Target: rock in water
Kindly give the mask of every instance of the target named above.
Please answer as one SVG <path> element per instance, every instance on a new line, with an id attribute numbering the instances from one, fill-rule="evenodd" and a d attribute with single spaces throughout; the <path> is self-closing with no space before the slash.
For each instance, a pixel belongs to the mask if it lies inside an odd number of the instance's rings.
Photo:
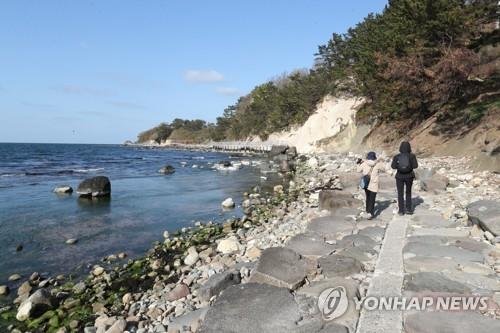
<path id="1" fill-rule="evenodd" d="M 53 304 L 50 293 L 44 289 L 39 289 L 23 302 L 20 306 L 16 315 L 16 319 L 20 321 L 24 321 L 31 317 L 36 317 L 42 314 L 53 307 Z"/>
<path id="2" fill-rule="evenodd" d="M 4 285 L 0 285 L 0 296 L 9 294 L 10 290 L 9 290 L 8 286 Z"/>
<path id="3" fill-rule="evenodd" d="M 67 239 L 65 243 L 69 245 L 73 245 L 77 243 L 78 241 L 78 239 L 74 238 L 69 238 L 71 239 Z"/>
<path id="4" fill-rule="evenodd" d="M 109 178 L 104 176 L 99 176 L 87 179 L 80 183 L 77 189 L 77 193 L 82 197 L 96 197 L 109 196 L 111 193 L 111 184 Z"/>
<path id="5" fill-rule="evenodd" d="M 73 192 L 73 188 L 72 187 L 67 185 L 62 185 L 64 186 L 59 186 L 54 188 L 53 192 L 57 194 L 71 194 Z"/>
<path id="6" fill-rule="evenodd" d="M 171 174 L 175 173 L 175 169 L 174 167 L 170 165 L 166 165 L 166 166 L 160 169 L 159 172 L 160 173 L 167 175 L 165 174 Z"/>
<path id="7" fill-rule="evenodd" d="M 226 199 L 221 203 L 222 207 L 227 209 L 234 208 L 235 206 L 235 204 L 232 198 L 228 198 Z"/>

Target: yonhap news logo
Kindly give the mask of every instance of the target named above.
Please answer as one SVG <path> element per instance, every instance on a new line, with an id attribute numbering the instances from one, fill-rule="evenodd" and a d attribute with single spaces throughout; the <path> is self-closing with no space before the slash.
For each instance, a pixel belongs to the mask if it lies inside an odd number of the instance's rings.
<path id="1" fill-rule="evenodd" d="M 350 302 L 357 311 L 418 311 L 434 310 L 441 311 L 484 311 L 493 310 L 490 296 L 466 295 L 439 295 L 435 294 L 414 296 L 415 297 L 395 296 L 377 296 L 355 297 L 349 298 L 345 287 L 341 286 L 324 289 L 319 296 L 317 304 L 324 320 L 329 321 L 333 320 L 342 316 L 347 312 Z"/>
<path id="2" fill-rule="evenodd" d="M 338 318 L 344 314 L 347 310 L 349 303 L 347 293 L 345 288 L 341 286 L 337 287 L 325 289 L 319 296 L 318 303 L 318 307 L 321 313 L 324 320 L 329 321 Z"/>

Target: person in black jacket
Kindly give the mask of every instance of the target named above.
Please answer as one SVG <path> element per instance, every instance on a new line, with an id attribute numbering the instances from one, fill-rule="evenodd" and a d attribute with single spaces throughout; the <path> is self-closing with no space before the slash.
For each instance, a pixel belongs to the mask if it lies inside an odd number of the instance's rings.
<path id="1" fill-rule="evenodd" d="M 418 168 L 418 163 L 415 155 L 411 151 L 411 146 L 409 142 L 405 141 L 401 143 L 399 150 L 401 152 L 394 156 L 391 165 L 392 169 L 397 169 L 396 178 L 396 184 L 398 196 L 399 215 L 405 215 L 405 207 L 407 214 L 413 214 L 411 189 L 413 181 L 415 177 L 414 169 Z M 405 201 L 404 195 L 406 193 L 406 199 Z"/>

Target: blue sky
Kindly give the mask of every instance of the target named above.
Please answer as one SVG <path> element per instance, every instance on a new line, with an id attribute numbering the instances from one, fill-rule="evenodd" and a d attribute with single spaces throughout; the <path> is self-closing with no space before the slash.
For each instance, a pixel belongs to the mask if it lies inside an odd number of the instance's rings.
<path id="1" fill-rule="evenodd" d="M 344 32 L 371 12 L 380 12 L 387 2 L 382 0 L 320 1 L 292 0 L 214 1 L 126 1 L 122 0 L 84 1 L 40 1 L 6 0 L 0 2 L 0 142 L 120 143 L 128 139 L 135 139 L 138 132 L 174 118 L 199 118 L 212 121 L 229 105 L 257 85 L 281 73 L 311 66 L 317 46 L 326 42 L 333 32 Z"/>

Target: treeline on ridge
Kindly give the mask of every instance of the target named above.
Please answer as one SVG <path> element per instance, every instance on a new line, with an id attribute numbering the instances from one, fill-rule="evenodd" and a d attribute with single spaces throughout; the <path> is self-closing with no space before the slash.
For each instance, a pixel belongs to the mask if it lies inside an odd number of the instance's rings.
<path id="1" fill-rule="evenodd" d="M 195 129 L 197 140 L 232 140 L 258 136 L 264 139 L 271 133 L 302 124 L 314 111 L 317 103 L 327 94 L 365 97 L 367 102 L 358 115 L 359 121 L 374 122 L 402 121 L 409 127 L 437 114 L 439 119 L 453 124 L 466 125 L 477 121 L 490 107 L 499 108 L 498 95 L 500 88 L 499 68 L 496 64 L 499 54 L 498 6 L 496 0 L 390 0 L 381 14 L 371 14 L 344 34 L 334 34 L 325 44 L 319 46 L 311 69 L 295 71 L 257 86 L 247 95 L 239 98 L 235 104 L 228 106 L 214 124 L 205 123 L 202 129 Z M 172 127 L 162 123 L 162 137 Z"/>

